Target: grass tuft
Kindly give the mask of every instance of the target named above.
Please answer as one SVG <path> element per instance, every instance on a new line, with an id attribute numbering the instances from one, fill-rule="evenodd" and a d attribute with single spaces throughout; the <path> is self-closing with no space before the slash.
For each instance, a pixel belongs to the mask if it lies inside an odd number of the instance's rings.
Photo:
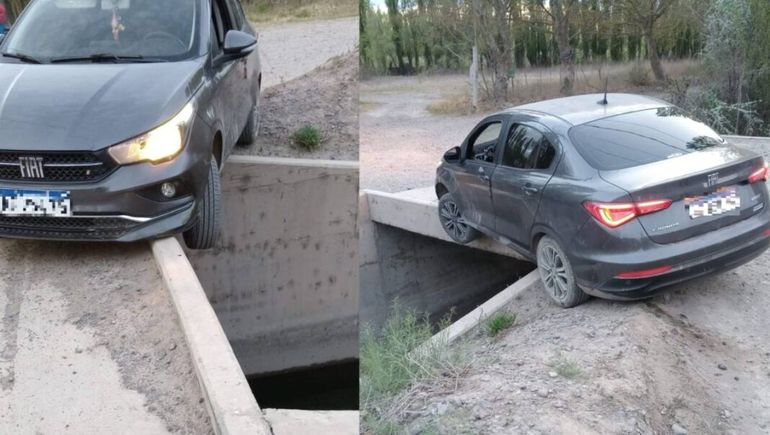
<path id="1" fill-rule="evenodd" d="M 486 332 L 488 336 L 493 337 L 497 336 L 501 332 L 509 328 L 514 325 L 516 318 L 516 313 L 509 313 L 505 312 L 496 314 L 488 318 L 485 322 L 485 326 Z"/>
<path id="2" fill-rule="evenodd" d="M 313 126 L 308 125 L 302 127 L 292 135 L 292 140 L 295 145 L 307 151 L 313 151 L 319 147 L 323 139 L 321 131 L 317 128 Z"/>
<path id="3" fill-rule="evenodd" d="M 557 374 L 567 379 L 574 379 L 582 375 L 582 371 L 576 362 L 563 357 L 561 357 L 556 361 L 552 365 Z"/>
<path id="4" fill-rule="evenodd" d="M 402 432 L 398 415 L 403 395 L 416 384 L 424 381 L 434 386 L 458 378 L 465 369 L 464 356 L 459 349 L 450 347 L 446 340 L 439 340 L 428 346 L 423 346 L 434 334 L 434 327 L 426 316 L 422 316 L 413 311 L 402 309 L 396 304 L 382 330 L 375 331 L 368 325 L 362 326 L 360 353 L 360 395 L 362 426 L 362 433 L 390 434 Z"/>

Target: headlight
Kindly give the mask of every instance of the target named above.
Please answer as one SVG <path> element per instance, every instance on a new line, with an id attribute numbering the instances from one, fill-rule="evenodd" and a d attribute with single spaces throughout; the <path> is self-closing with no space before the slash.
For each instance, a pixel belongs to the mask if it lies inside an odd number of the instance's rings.
<path id="1" fill-rule="evenodd" d="M 108 152 L 115 161 L 122 165 L 144 162 L 158 163 L 173 158 L 183 149 L 186 136 L 187 129 L 195 112 L 195 107 L 192 100 L 175 116 L 170 120 L 162 125 L 140 136 L 109 148 Z"/>

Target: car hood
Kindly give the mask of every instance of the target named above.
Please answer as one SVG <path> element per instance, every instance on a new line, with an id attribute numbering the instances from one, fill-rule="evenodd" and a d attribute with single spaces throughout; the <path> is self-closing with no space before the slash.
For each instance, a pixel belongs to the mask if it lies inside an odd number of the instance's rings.
<path id="1" fill-rule="evenodd" d="M 177 113 L 197 90 L 203 79 L 203 63 L 201 59 L 181 62 L 152 63 L 39 65 L 0 63 L 0 149 L 24 151 L 89 151 L 102 149 L 141 134 L 157 126 Z"/>

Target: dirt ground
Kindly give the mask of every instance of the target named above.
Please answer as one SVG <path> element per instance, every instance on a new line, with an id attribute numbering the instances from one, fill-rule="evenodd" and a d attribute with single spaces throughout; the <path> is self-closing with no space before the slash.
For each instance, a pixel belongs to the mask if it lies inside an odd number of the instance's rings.
<path id="1" fill-rule="evenodd" d="M 476 331 L 463 343 L 472 362 L 468 371 L 457 384 L 419 386 L 411 396 L 415 401 L 401 416 L 413 432 L 434 429 L 440 433 L 593 434 L 667 434 L 683 429 L 692 434 L 770 434 L 770 342 L 766 339 L 769 322 L 766 310 L 770 303 L 770 253 L 738 270 L 676 287 L 673 291 L 646 302 L 622 303 L 594 299 L 569 311 L 552 304 L 538 283 L 506 308 L 517 315 L 516 325 L 493 340 Z"/>
<path id="2" fill-rule="evenodd" d="M 468 352 L 470 367 L 460 379 L 448 378 L 444 384 L 418 385 L 402 401 L 405 407 L 399 416 L 409 433 L 612 434 L 770 434 L 770 294 L 770 252 L 734 271 L 680 285 L 648 302 L 622 303 L 594 299 L 569 311 L 553 305 L 540 287 L 528 290 L 507 308 L 518 316 L 516 325 L 493 339 L 476 331 L 457 345 Z M 445 150 L 460 143 L 482 116 L 436 116 L 425 108 L 464 87 L 464 76 L 390 77 L 365 80 L 361 85 L 361 187 L 393 192 L 432 185 L 434 170 Z M 769 141 L 730 139 L 737 144 L 770 155 Z"/>
<path id="3" fill-rule="evenodd" d="M 263 65 L 263 89 L 260 103 L 261 113 L 261 126 L 257 143 L 236 149 L 235 154 L 318 159 L 358 160 L 358 53 L 356 47 L 358 36 L 358 18 L 343 18 L 337 19 L 285 24 L 274 24 L 260 29 L 260 49 Z M 315 126 L 321 131 L 324 140 L 317 150 L 306 151 L 295 146 L 290 138 L 298 129 L 307 125 Z"/>
<path id="4" fill-rule="evenodd" d="M 358 51 L 352 51 L 343 55 L 335 57 L 309 73 L 290 82 L 272 87 L 263 92 L 261 101 L 262 113 L 260 133 L 256 143 L 249 146 L 236 148 L 235 153 L 265 156 L 340 160 L 358 160 Z M 291 137 L 297 129 L 306 125 L 314 126 L 322 131 L 323 141 L 316 150 L 306 151 L 293 144 Z"/>
<path id="5" fill-rule="evenodd" d="M 169 433 L 212 434 L 211 424 L 176 315 L 147 245 L 88 244 L 2 240 L 0 244 L 0 407 L 0 433 Z"/>

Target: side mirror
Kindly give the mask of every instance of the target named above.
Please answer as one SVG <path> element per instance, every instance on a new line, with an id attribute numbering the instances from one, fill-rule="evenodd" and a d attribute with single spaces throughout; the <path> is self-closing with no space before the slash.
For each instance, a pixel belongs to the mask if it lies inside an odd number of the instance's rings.
<path id="1" fill-rule="evenodd" d="M 443 157 L 446 162 L 455 162 L 460 160 L 461 152 L 461 148 L 456 146 L 450 149 L 445 153 Z"/>
<path id="2" fill-rule="evenodd" d="M 230 60 L 236 59 L 244 57 L 253 52 L 257 45 L 257 39 L 252 35 L 248 33 L 236 30 L 231 30 L 226 33 L 223 50 L 225 55 Z"/>

